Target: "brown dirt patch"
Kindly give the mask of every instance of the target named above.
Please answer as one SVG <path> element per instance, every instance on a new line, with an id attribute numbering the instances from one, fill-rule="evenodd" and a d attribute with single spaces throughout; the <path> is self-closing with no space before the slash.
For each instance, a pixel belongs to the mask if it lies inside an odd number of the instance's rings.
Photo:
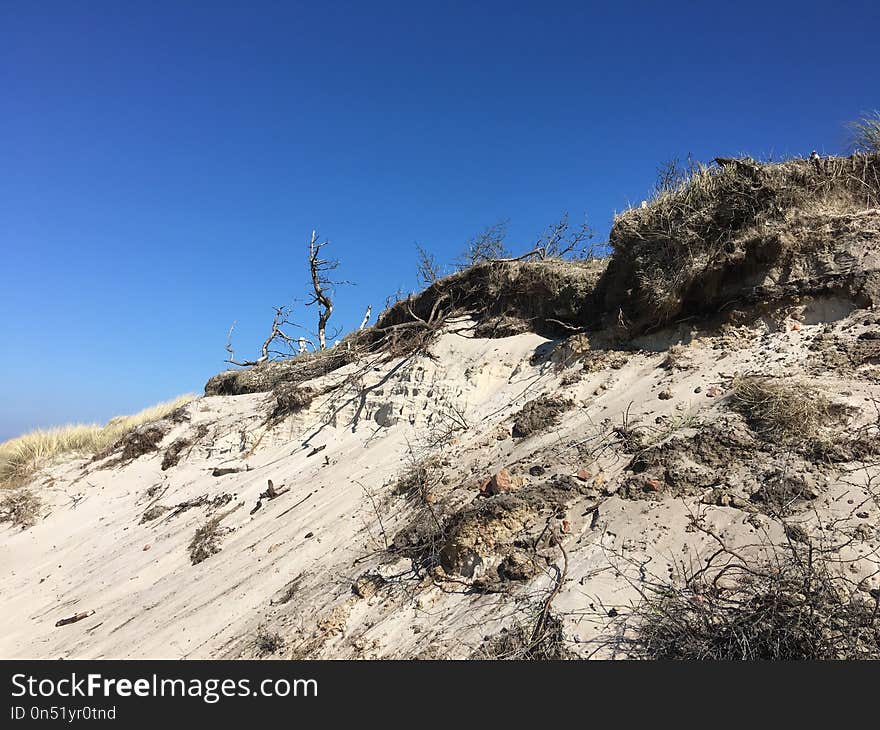
<path id="1" fill-rule="evenodd" d="M 550 429 L 559 424 L 563 413 L 571 409 L 574 405 L 573 401 L 550 395 L 542 395 L 534 400 L 527 402 L 520 412 L 514 416 L 512 435 L 517 438 L 524 438 Z"/>

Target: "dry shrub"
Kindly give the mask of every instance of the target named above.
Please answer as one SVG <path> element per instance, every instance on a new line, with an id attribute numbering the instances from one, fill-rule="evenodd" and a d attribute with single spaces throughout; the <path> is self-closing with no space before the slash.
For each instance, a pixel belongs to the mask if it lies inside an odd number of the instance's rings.
<path id="1" fill-rule="evenodd" d="M 856 589 L 837 572 L 832 559 L 811 547 L 780 547 L 767 560 L 751 566 L 737 559 L 721 570 L 724 575 L 724 588 L 718 588 L 719 581 L 689 580 L 684 587 L 654 584 L 642 592 L 643 600 L 634 612 L 636 636 L 626 642 L 631 656 L 653 659 L 710 660 L 813 660 L 880 659 L 880 594 L 873 596 Z"/>
<path id="2" fill-rule="evenodd" d="M 122 462 L 128 462 L 158 450 L 160 444 L 168 430 L 166 426 L 159 424 L 150 424 L 138 428 L 125 435 L 107 450 L 111 452 L 121 448 L 122 452 L 120 458 Z"/>
<path id="3" fill-rule="evenodd" d="M 392 490 L 394 494 L 417 499 L 422 502 L 430 502 L 434 488 L 442 482 L 443 474 L 441 459 L 436 456 L 431 456 L 421 459 L 411 458 L 408 464 L 394 482 Z"/>
<path id="4" fill-rule="evenodd" d="M 162 460 L 161 469 L 165 471 L 172 467 L 177 465 L 182 457 L 184 451 L 189 455 L 196 444 L 202 440 L 209 432 L 208 426 L 204 424 L 197 424 L 195 435 L 178 438 L 170 444 L 165 453 Z"/>
<path id="5" fill-rule="evenodd" d="M 29 489 L 8 490 L 0 500 L 0 523 L 9 522 L 15 526 L 26 528 L 34 525 L 39 517 L 42 503 L 39 497 Z"/>
<path id="6" fill-rule="evenodd" d="M 156 504 L 146 509 L 142 515 L 140 522 L 140 525 L 157 519 L 167 512 L 171 508 L 158 504 Z"/>
<path id="7" fill-rule="evenodd" d="M 509 628 L 504 628 L 497 634 L 487 639 L 471 657 L 474 659 L 513 660 L 529 660 L 536 661 L 570 659 L 571 655 L 564 643 L 562 620 L 551 613 L 545 621 L 545 629 L 539 637 L 535 637 L 533 628 L 525 624 L 517 624 Z"/>
<path id="8" fill-rule="evenodd" d="M 504 220 L 486 228 L 467 242 L 458 262 L 461 268 L 467 268 L 481 262 L 510 256 L 504 241 L 507 233 L 508 221 Z"/>
<path id="9" fill-rule="evenodd" d="M 172 467 L 177 465 L 184 450 L 192 447 L 192 442 L 186 438 L 178 438 L 168 448 L 163 456 L 161 467 L 162 470 L 165 471 Z"/>
<path id="10" fill-rule="evenodd" d="M 255 645 L 260 655 L 263 656 L 277 653 L 284 648 L 286 642 L 280 633 L 271 631 L 266 626 L 260 626 L 257 630 L 255 638 Z"/>
<path id="11" fill-rule="evenodd" d="M 800 379 L 743 376 L 734 379 L 731 397 L 732 406 L 746 418 L 751 426 L 765 438 L 792 444 L 816 443 L 824 439 L 823 429 L 833 423 L 841 420 L 846 413 L 846 407 L 831 402 L 819 389 Z"/>
<path id="12" fill-rule="evenodd" d="M 300 589 L 303 576 L 300 574 L 293 579 L 282 589 L 281 594 L 278 599 L 273 602 L 280 604 L 285 604 L 291 601 L 296 596 Z"/>

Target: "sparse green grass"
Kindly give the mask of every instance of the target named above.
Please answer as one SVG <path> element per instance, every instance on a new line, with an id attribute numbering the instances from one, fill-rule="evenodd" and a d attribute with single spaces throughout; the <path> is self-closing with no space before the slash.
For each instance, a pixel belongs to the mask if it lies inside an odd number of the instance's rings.
<path id="1" fill-rule="evenodd" d="M 0 444 L 0 487 L 21 484 L 42 466 L 63 455 L 72 454 L 87 456 L 102 451 L 139 426 L 164 418 L 196 397 L 188 394 L 143 410 L 133 415 L 113 418 L 106 425 L 90 424 L 77 424 L 48 429 L 39 429 Z"/>

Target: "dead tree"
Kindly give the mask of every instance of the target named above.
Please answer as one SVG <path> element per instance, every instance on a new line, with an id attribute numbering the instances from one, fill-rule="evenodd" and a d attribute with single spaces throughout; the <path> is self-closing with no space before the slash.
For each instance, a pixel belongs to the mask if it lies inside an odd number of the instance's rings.
<path id="1" fill-rule="evenodd" d="M 329 273 L 339 267 L 340 263 L 337 259 L 325 259 L 321 257 L 321 250 L 331 242 L 318 240 L 317 231 L 313 230 L 309 247 L 309 267 L 313 292 L 307 306 L 318 305 L 318 341 L 320 350 L 326 350 L 326 328 L 333 311 L 333 302 L 330 296 L 334 286 L 343 282 L 337 282 L 329 279 Z"/>
<path id="2" fill-rule="evenodd" d="M 292 350 L 294 343 L 298 341 L 288 335 L 281 329 L 296 325 L 290 319 L 291 308 L 286 306 L 276 307 L 271 329 L 261 348 L 261 355 L 257 360 L 236 361 L 231 341 L 232 334 L 234 330 L 235 323 L 230 327 L 225 348 L 229 355 L 225 362 L 238 366 L 247 367 L 261 364 L 270 360 L 272 355 L 289 356 L 291 353 L 271 349 L 273 343 L 279 341 Z M 300 342 L 304 338 L 299 338 Z"/>
<path id="3" fill-rule="evenodd" d="M 318 305 L 318 347 L 313 341 L 302 336 L 292 337 L 288 334 L 291 327 L 301 329 L 300 325 L 296 324 L 290 320 L 291 307 L 286 306 L 276 307 L 271 329 L 262 346 L 260 357 L 254 360 L 236 360 L 231 340 L 235 323 L 230 327 L 225 348 L 228 353 L 227 363 L 243 367 L 249 367 L 262 364 L 272 359 L 293 357 L 307 353 L 310 346 L 313 351 L 326 350 L 327 324 L 333 312 L 332 294 L 334 286 L 348 282 L 330 280 L 329 273 L 339 267 L 339 260 L 322 258 L 321 251 L 331 242 L 318 240 L 317 232 L 313 230 L 309 246 L 309 266 L 312 290 L 307 306 Z M 360 329 L 365 328 L 371 316 L 372 308 L 368 305 Z M 280 343 L 287 349 L 283 350 L 272 349 L 273 343 Z M 332 338 L 337 333 L 330 333 Z"/>

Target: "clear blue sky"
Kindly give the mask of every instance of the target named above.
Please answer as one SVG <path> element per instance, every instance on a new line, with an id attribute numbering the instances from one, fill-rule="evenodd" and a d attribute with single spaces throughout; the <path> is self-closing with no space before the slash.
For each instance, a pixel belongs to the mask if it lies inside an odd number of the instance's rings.
<path id="1" fill-rule="evenodd" d="M 880 105 L 880 11 L 878 2 L 799 3 L 378 2 L 2 2 L 0 9 L 0 440 L 36 426 L 108 418 L 202 386 L 223 365 L 226 330 L 236 319 L 238 354 L 253 357 L 275 305 L 305 294 L 304 251 L 313 226 L 333 241 L 343 276 L 358 284 L 338 292 L 338 324 L 356 326 L 368 302 L 378 310 L 391 292 L 416 287 L 414 241 L 451 261 L 469 235 L 507 217 L 513 246 L 524 247 L 563 211 L 588 215 L 604 238 L 614 212 L 645 197 L 661 161 L 691 153 L 699 159 L 742 153 L 779 156 L 842 151 L 845 121 Z M 296 318 L 314 319 L 298 305 Z"/>

